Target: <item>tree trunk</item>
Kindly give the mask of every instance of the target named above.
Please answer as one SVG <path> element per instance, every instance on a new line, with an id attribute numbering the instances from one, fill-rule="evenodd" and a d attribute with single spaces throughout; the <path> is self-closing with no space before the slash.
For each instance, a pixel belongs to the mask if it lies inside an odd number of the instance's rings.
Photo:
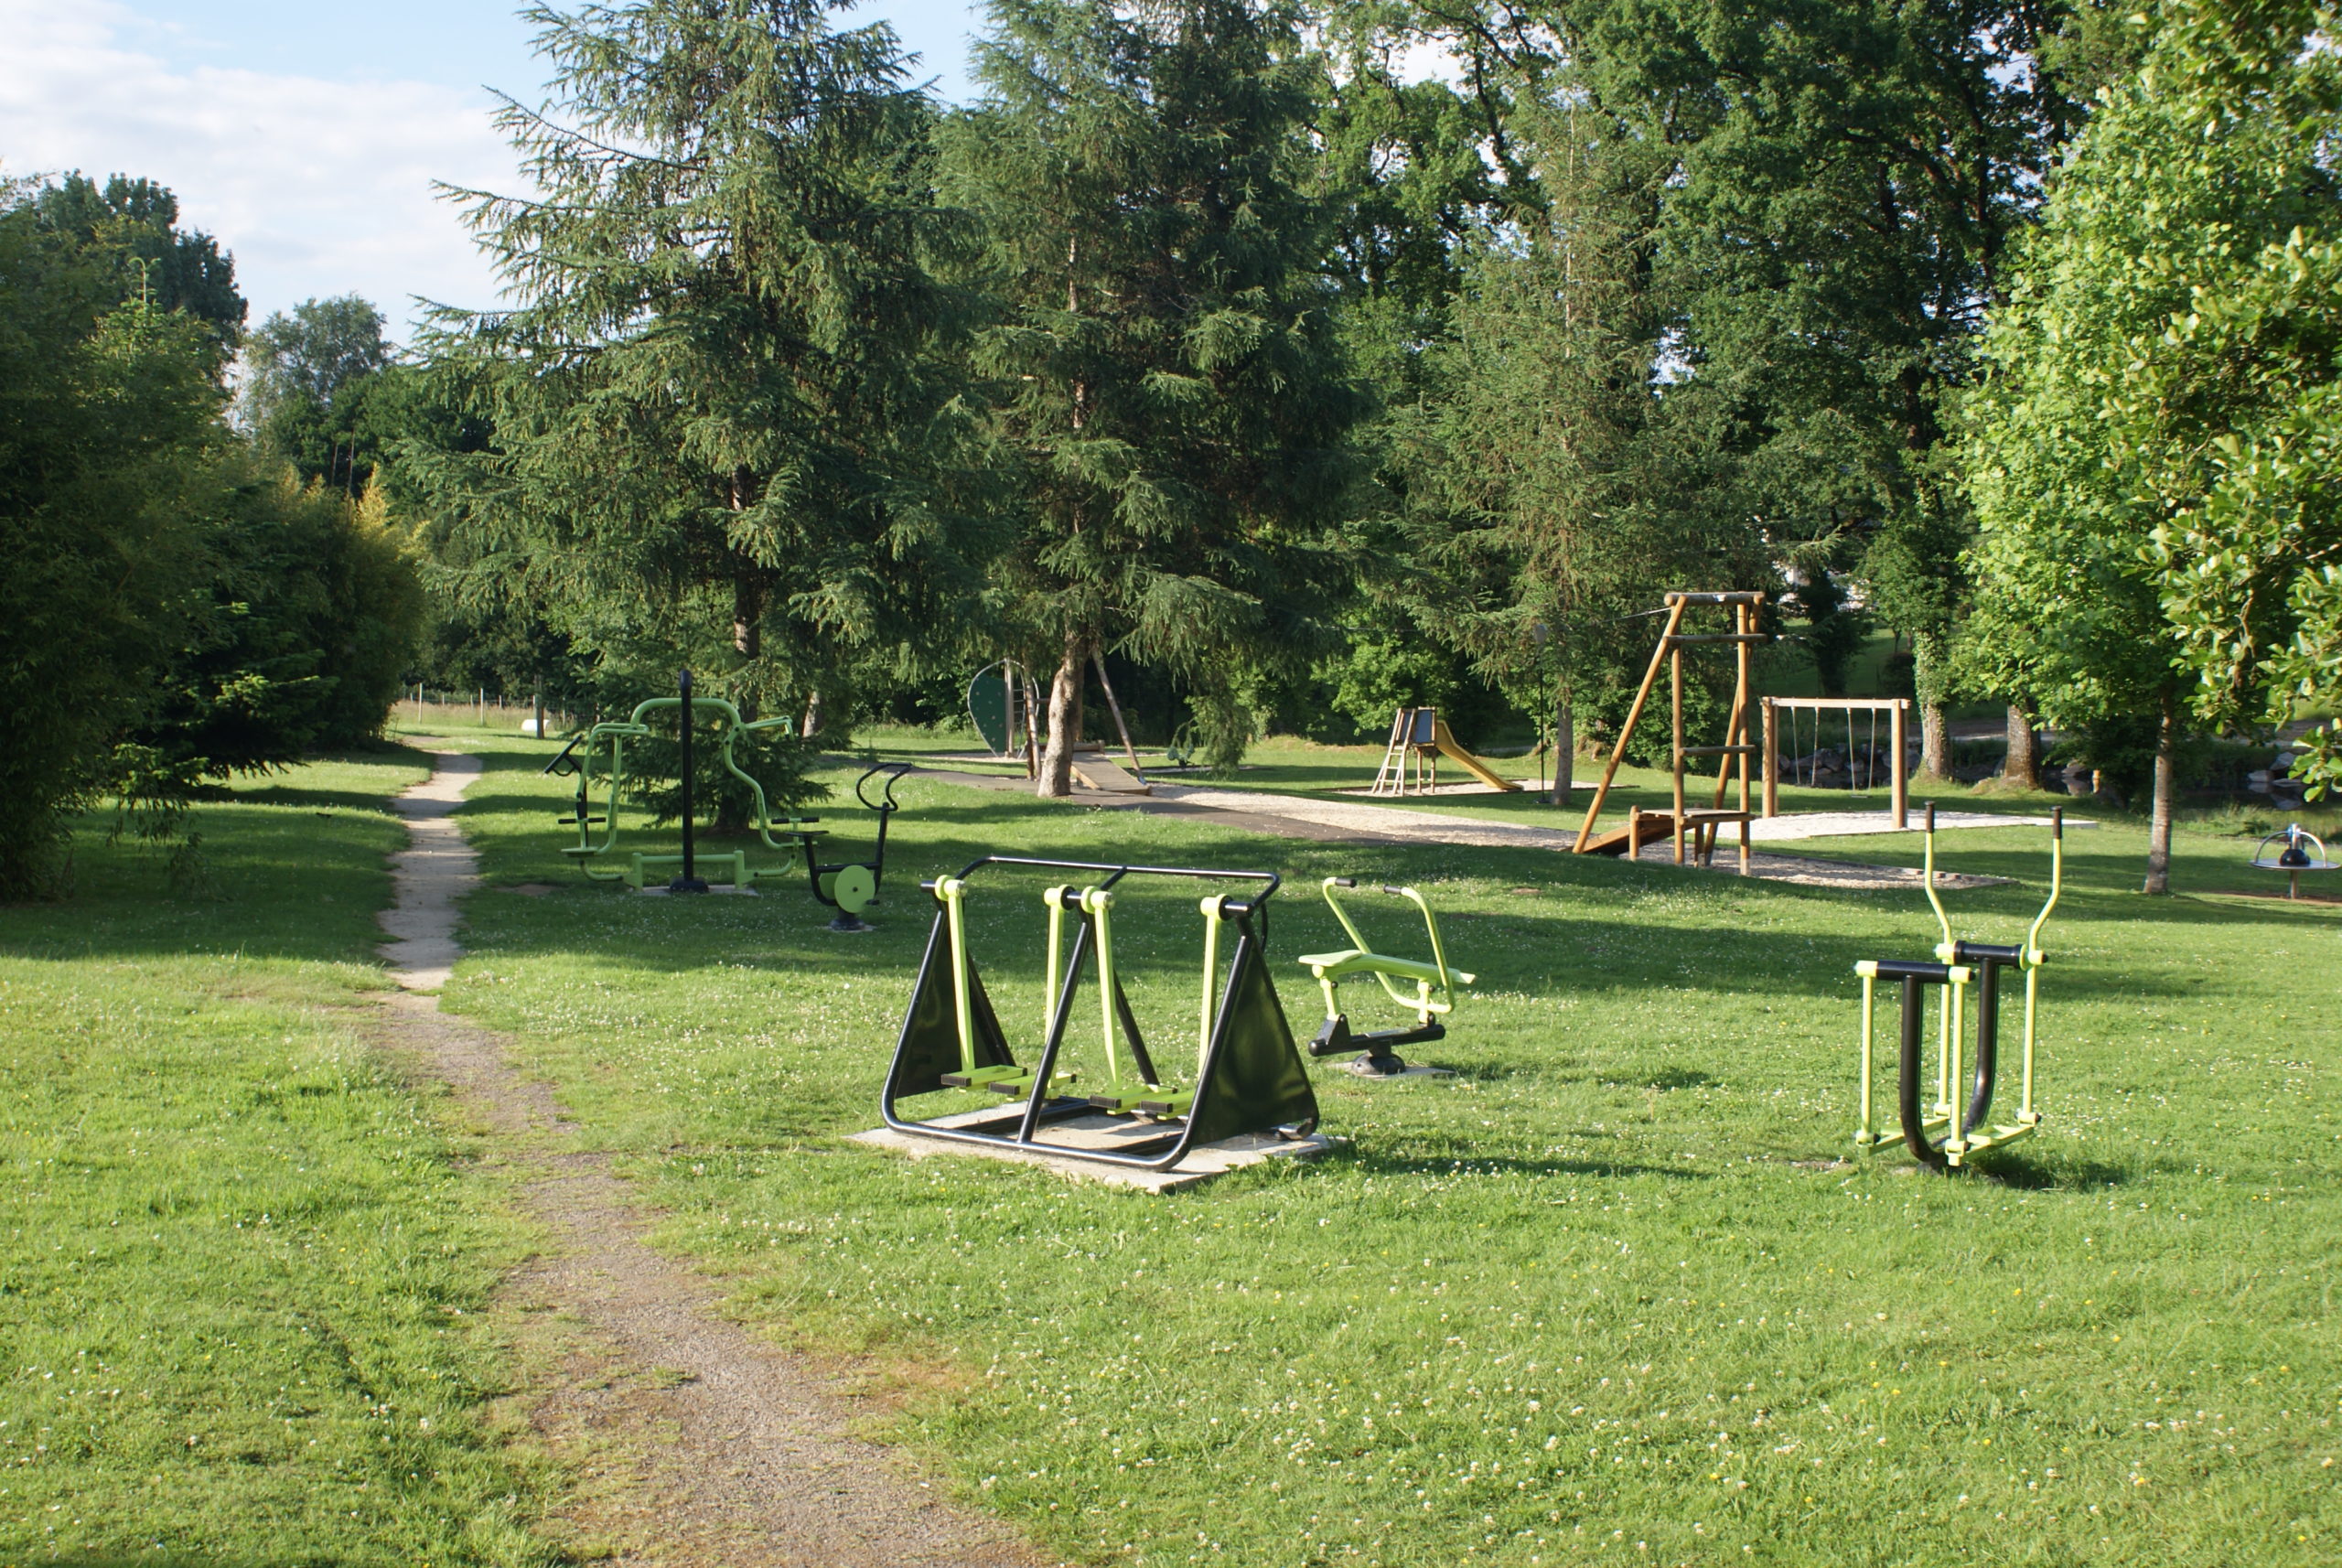
<path id="1" fill-rule="evenodd" d="M 1085 676 L 1090 643 L 1083 632 L 1068 632 L 1060 663 L 1054 676 L 1049 696 L 1047 734 L 1036 791 L 1039 796 L 1062 798 L 1070 795 L 1072 750 L 1079 740 L 1082 725 Z"/>
<path id="2" fill-rule="evenodd" d="M 2041 789 L 2037 741 L 2031 715 L 2017 704 L 2010 703 L 2006 711 L 2007 753 L 2003 774 L 2004 779 L 2029 791 Z"/>
<path id="3" fill-rule="evenodd" d="M 1924 702 L 1921 705 L 1922 757 L 1919 771 L 1923 777 L 1938 781 L 1950 781 L 1951 778 L 1950 747 L 1947 719 L 1942 704 Z"/>
<path id="4" fill-rule="evenodd" d="M 1910 639 L 1914 662 L 1914 682 L 1920 718 L 1922 754 L 1918 771 L 1922 778 L 1939 782 L 1951 780 L 1951 752 L 1947 719 L 1943 709 L 1942 650 L 1936 635 L 1916 632 Z"/>
<path id="5" fill-rule="evenodd" d="M 757 585 L 744 576 L 736 580 L 733 622 L 733 640 L 736 653 L 746 660 L 756 660 L 761 653 L 761 594 Z"/>
<path id="6" fill-rule="evenodd" d="M 1568 698 L 1557 699 L 1554 714 L 1553 804 L 1566 806 L 1573 785 L 1573 768 L 1574 743 L 1574 716 Z"/>
<path id="7" fill-rule="evenodd" d="M 822 693 L 816 691 L 810 693 L 800 725 L 800 737 L 811 738 L 821 733 L 824 721 Z"/>
<path id="8" fill-rule="evenodd" d="M 2176 757 L 2179 725 L 2178 706 L 2175 689 L 2167 684 L 2162 694 L 2154 770 L 2148 865 L 2143 892 L 2152 895 L 2168 895 L 2171 841 L 2176 789 Z"/>

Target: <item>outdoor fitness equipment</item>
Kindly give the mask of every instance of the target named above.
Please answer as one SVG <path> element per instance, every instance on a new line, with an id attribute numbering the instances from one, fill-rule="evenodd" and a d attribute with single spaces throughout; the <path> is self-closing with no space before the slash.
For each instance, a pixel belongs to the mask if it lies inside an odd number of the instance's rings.
<path id="1" fill-rule="evenodd" d="M 878 820 L 873 857 L 866 861 L 845 861 L 823 864 L 815 860 L 811 834 L 802 839 L 809 877 L 815 898 L 839 911 L 827 929 L 846 934 L 872 929 L 858 918 L 861 912 L 877 901 L 883 874 L 890 817 L 900 808 L 893 794 L 896 784 L 914 766 L 907 763 L 884 763 L 869 768 L 855 782 L 855 796 L 862 805 L 876 813 Z M 873 779 L 884 776 L 880 797 L 874 801 L 866 791 Z M 808 822 L 820 819 L 797 819 Z"/>
<path id="2" fill-rule="evenodd" d="M 1876 982 L 1884 979 L 1901 983 L 1898 1113 L 1906 1143 L 1915 1159 L 1940 1175 L 1978 1155 L 2035 1133 L 2043 1119 L 2033 1106 L 2038 972 L 2047 959 L 2037 941 L 2058 900 L 2062 885 L 2062 807 L 2052 811 L 2051 883 L 2047 898 L 2020 946 L 1997 946 L 1956 940 L 1935 888 L 1934 806 L 1926 812 L 1925 887 L 1943 935 L 1932 962 L 1864 960 L 1854 966 L 1863 986 L 1860 1045 L 1860 1124 L 1853 1141 L 1866 1152 L 1884 1141 L 1873 1119 L 1873 1053 Z M 1988 1125 L 1997 1068 L 1999 975 L 2011 964 L 2024 972 L 2025 985 L 2020 1106 L 2014 1124 Z M 1924 987 L 1939 985 L 1937 1096 L 1931 1111 L 1922 1113 L 1921 1031 Z M 1953 1096 L 1962 1086 L 1966 998 L 1971 983 L 1978 986 L 1973 1083 L 1955 1124 Z"/>
<path id="3" fill-rule="evenodd" d="M 2298 877 L 2303 871 L 2329 871 L 2338 868 L 2321 840 L 2297 824 L 2290 824 L 2282 832 L 2266 835 L 2256 847 L 2251 865 L 2256 868 L 2286 871 L 2288 875 L 2288 899 L 2298 898 Z M 2268 855 L 2268 845 L 2282 839 L 2285 847 L 2274 856 Z"/>
<path id="4" fill-rule="evenodd" d="M 562 851 L 591 878 L 644 889 L 661 868 L 676 867 L 670 892 L 704 892 L 703 865 L 728 870 L 732 886 L 746 890 L 757 880 L 786 874 L 787 867 L 750 867 L 746 850 L 704 856 L 696 851 L 693 753 L 696 720 L 710 715 L 723 727 L 719 756 L 724 768 L 748 787 L 755 806 L 754 827 L 764 846 L 786 854 L 802 853 L 809 868 L 812 864 L 813 819 L 790 817 L 783 827 L 774 825 L 761 784 L 736 764 L 734 751 L 740 736 L 791 725 L 788 717 L 746 722 L 729 700 L 694 695 L 689 670 L 680 672 L 678 696 L 649 699 L 636 705 L 627 720 L 598 723 L 575 738 L 543 769 L 545 774 L 576 779 L 573 814 L 559 821 L 578 827 L 579 843 Z M 606 857 L 615 863 L 627 745 L 657 736 L 646 720 L 652 714 L 687 711 L 691 719 L 678 724 L 682 789 L 681 854 L 632 853 L 622 865 L 596 864 Z M 607 788 L 601 815 L 595 815 L 594 789 L 597 776 Z M 775 842 L 776 832 L 790 843 Z M 597 842 L 593 829 L 604 828 Z"/>
<path id="5" fill-rule="evenodd" d="M 1410 1072 L 1446 1074 L 1446 1069 L 1411 1068 L 1393 1049 L 1395 1046 L 1440 1039 L 1446 1032 L 1440 1020 L 1454 1010 L 1456 983 L 1472 983 L 1475 975 L 1449 968 L 1434 914 L 1423 896 L 1412 886 L 1382 886 L 1380 892 L 1411 901 L 1423 916 L 1432 956 L 1429 962 L 1374 953 L 1336 894 L 1336 889 L 1355 890 L 1354 878 L 1327 876 L 1320 885 L 1326 901 L 1355 946 L 1337 951 L 1301 955 L 1298 961 L 1308 967 L 1323 992 L 1327 1017 L 1307 1048 L 1313 1057 L 1326 1057 L 1363 1047 L 1363 1052 L 1343 1069 L 1362 1078 L 1383 1079 Z M 1336 983 L 1353 974 L 1373 974 L 1391 1000 L 1417 1015 L 1412 1026 L 1361 1033 L 1353 1032 L 1337 1000 Z M 1402 990 L 1401 981 L 1413 983 L 1413 995 Z"/>
<path id="6" fill-rule="evenodd" d="M 987 855 L 953 875 L 925 884 L 939 908 L 882 1096 L 882 1113 L 889 1128 L 923 1136 L 1154 1170 L 1170 1169 L 1194 1148 L 1248 1133 L 1270 1132 L 1298 1140 L 1314 1130 L 1319 1111 L 1263 959 L 1266 905 L 1281 880 L 1270 872 L 1112 865 Z M 1249 898 L 1215 894 L 1198 900 L 1204 932 L 1196 1076 L 1186 1090 L 1166 1088 L 1141 1035 L 1114 962 L 1115 889 L 1133 876 L 1260 884 Z M 1042 894 L 1049 925 L 1041 1045 L 1029 1065 L 1016 1062 L 970 948 L 965 910 L 973 877 L 988 867 L 1035 868 L 1080 874 L 1084 884 L 1052 886 Z M 1084 1096 L 1070 1091 L 1077 1074 L 1060 1066 L 1083 974 L 1094 960 L 1105 1065 L 1104 1093 Z M 900 1101 L 948 1089 L 980 1090 L 1016 1100 L 1015 1108 L 998 1114 L 922 1122 L 901 1114 Z M 1103 1115 L 1132 1133 L 1101 1148 L 1043 1136 L 1051 1125 Z M 1234 930 L 1233 950 L 1222 962 L 1223 932 Z"/>
<path id="7" fill-rule="evenodd" d="M 823 862 L 817 855 L 818 817 L 790 815 L 783 827 L 773 822 L 762 785 L 736 763 L 735 749 L 740 736 L 791 725 L 788 716 L 746 722 L 728 700 L 693 695 L 688 670 L 679 677 L 679 697 L 652 699 L 638 704 L 626 721 L 600 723 L 572 741 L 542 771 L 577 779 L 572 815 L 559 820 L 579 828 L 579 843 L 563 850 L 594 880 L 618 881 L 643 890 L 661 867 L 677 866 L 669 892 L 705 892 L 709 886 L 698 874 L 708 864 L 728 872 L 730 885 L 740 889 L 792 874 L 792 865 L 751 866 L 746 850 L 709 856 L 696 851 L 693 754 L 696 725 L 679 725 L 682 769 L 682 851 L 679 854 L 632 853 L 623 866 L 605 870 L 594 863 L 616 849 L 618 811 L 625 782 L 625 749 L 628 742 L 654 736 L 645 716 L 690 704 L 694 718 L 711 714 L 723 728 L 719 757 L 725 770 L 747 785 L 754 803 L 753 827 L 764 847 L 799 857 L 816 900 L 839 911 L 828 929 L 845 933 L 870 929 L 858 917 L 879 897 L 891 816 L 899 809 L 893 788 L 912 764 L 890 763 L 873 766 L 856 780 L 855 797 L 879 818 L 873 854 L 868 860 Z M 601 815 L 595 815 L 594 785 L 597 775 L 607 786 Z M 867 793 L 873 779 L 883 778 L 878 799 Z M 598 843 L 592 830 L 605 827 Z"/>

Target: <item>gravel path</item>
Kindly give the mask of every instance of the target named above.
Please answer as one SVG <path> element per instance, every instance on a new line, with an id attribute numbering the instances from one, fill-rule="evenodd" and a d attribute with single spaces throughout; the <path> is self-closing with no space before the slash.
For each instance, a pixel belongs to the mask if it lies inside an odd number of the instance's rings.
<path id="1" fill-rule="evenodd" d="M 552 1314 L 568 1335 L 552 1386 L 529 1391 L 527 1419 L 585 1482 L 569 1522 L 611 1547 L 610 1563 L 766 1568 L 1040 1568 L 1047 1563 L 998 1522 L 952 1508 L 888 1450 L 851 1436 L 851 1425 L 876 1408 L 854 1390 L 855 1369 L 823 1366 L 762 1343 L 720 1315 L 720 1289 L 644 1242 L 648 1217 L 601 1155 L 575 1147 L 577 1130 L 549 1089 L 513 1069 L 500 1036 L 439 1009 L 436 993 L 457 961 L 457 900 L 478 884 L 477 859 L 450 815 L 481 766 L 472 756 L 433 747 L 438 770 L 394 803 L 410 828 L 411 848 L 392 857 L 397 901 L 379 918 L 390 939 L 381 949 L 402 990 L 383 1006 L 377 1036 L 452 1087 L 467 1112 L 488 1130 L 490 1158 L 514 1169 L 519 1201 L 547 1234 L 552 1249 L 509 1281 L 506 1298 L 528 1315 Z"/>
<path id="2" fill-rule="evenodd" d="M 1566 853 L 1576 837 L 1574 830 L 1496 822 L 1455 814 L 1331 799 L 1173 784 L 1157 779 L 1152 799 L 1075 792 L 1074 802 L 1092 807 L 1209 817 L 1227 826 L 1293 838 L 1359 844 L 1406 843 Z M 1775 853 L 1751 853 L 1751 874 L 1755 878 L 1852 891 L 1885 891 L 1917 887 L 1922 877 L 1917 869 L 1837 861 Z M 1894 831 L 1887 813 L 1832 813 L 1808 828 L 1804 818 L 1786 817 L 1752 824 L 1752 842 L 1777 842 L 1807 837 Z M 917 776 L 980 789 L 1029 794 L 1033 786 L 1023 779 L 923 768 Z M 1939 828 L 2046 823 L 2047 820 L 1939 812 Z M 1736 834 L 1726 829 L 1706 874 L 1738 875 Z M 1999 885 L 2006 879 L 1939 871 L 1939 887 L 1961 889 Z M 1647 864 L 1672 864 L 1671 843 L 1646 844 L 1637 859 Z"/>

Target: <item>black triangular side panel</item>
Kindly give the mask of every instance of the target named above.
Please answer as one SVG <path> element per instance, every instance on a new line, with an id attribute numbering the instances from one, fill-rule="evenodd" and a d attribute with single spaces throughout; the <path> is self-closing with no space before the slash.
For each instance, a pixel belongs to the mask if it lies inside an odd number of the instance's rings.
<path id="1" fill-rule="evenodd" d="M 941 1075 L 962 1069 L 955 1011 L 950 943 L 946 916 L 938 913 L 899 1037 L 886 1090 L 889 1100 L 941 1090 Z M 970 971 L 974 1049 L 978 1066 L 1010 1065 L 1014 1060 L 972 960 Z"/>
<path id="2" fill-rule="evenodd" d="M 1191 1112 L 1191 1147 L 1296 1122 L 1316 1121 L 1318 1105 L 1256 940 L 1247 937 L 1241 940 L 1219 1021 L 1202 1090 Z"/>
<path id="3" fill-rule="evenodd" d="M 1124 1038 L 1142 1082 L 1157 1085 L 1161 1080 L 1146 1046 L 1118 973 L 1114 984 L 1114 1005 Z"/>

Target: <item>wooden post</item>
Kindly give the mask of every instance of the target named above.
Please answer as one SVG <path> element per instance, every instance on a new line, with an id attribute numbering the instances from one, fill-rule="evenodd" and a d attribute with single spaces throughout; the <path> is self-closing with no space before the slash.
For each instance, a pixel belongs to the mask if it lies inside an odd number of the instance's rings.
<path id="1" fill-rule="evenodd" d="M 1573 853 L 1585 853 L 1591 843 L 1594 828 L 1625 750 L 1670 649 L 1671 642 L 1686 607 L 1679 598 L 1669 604 L 1669 617 L 1651 661 L 1623 725 L 1602 779 L 1572 848 Z"/>
<path id="2" fill-rule="evenodd" d="M 1736 753 L 1738 765 L 1739 869 L 1744 877 L 1751 873 L 1751 841 L 1748 816 L 1751 806 L 1751 772 L 1747 752 Z M 1737 645 L 1738 664 L 1733 744 L 1746 744 L 1748 727 L 1746 718 L 1752 662 L 1751 644 L 1744 641 Z M 1738 628 L 1746 635 L 1754 635 L 1756 629 L 1756 606 L 1742 606 Z"/>
<path id="3" fill-rule="evenodd" d="M 1909 699 L 1896 699 L 1892 710 L 1891 724 L 1892 761 L 1891 768 L 1892 808 L 1896 830 L 1907 829 L 1908 800 L 1906 753 L 1906 729 Z"/>
<path id="4" fill-rule="evenodd" d="M 1672 797 L 1673 813 L 1672 834 L 1674 865 L 1682 865 L 1685 858 L 1683 840 L 1685 807 L 1681 667 L 1681 649 L 1671 640 L 1669 647 L 1672 712 Z"/>
<path id="5" fill-rule="evenodd" d="M 1042 741 L 1038 726 L 1038 687 L 1027 677 L 1019 683 L 1024 698 L 1023 705 L 1026 736 L 1025 757 L 1028 779 L 1038 780 L 1041 768 Z"/>
<path id="6" fill-rule="evenodd" d="M 1762 715 L 1763 746 L 1763 815 L 1768 819 L 1778 816 L 1779 764 L 1777 728 L 1777 710 L 1774 699 L 1764 699 Z"/>
<path id="7" fill-rule="evenodd" d="M 1093 651 L 1092 660 L 1133 771 L 1142 783 L 1146 782 L 1115 693 L 1102 660 L 1102 652 Z"/>

